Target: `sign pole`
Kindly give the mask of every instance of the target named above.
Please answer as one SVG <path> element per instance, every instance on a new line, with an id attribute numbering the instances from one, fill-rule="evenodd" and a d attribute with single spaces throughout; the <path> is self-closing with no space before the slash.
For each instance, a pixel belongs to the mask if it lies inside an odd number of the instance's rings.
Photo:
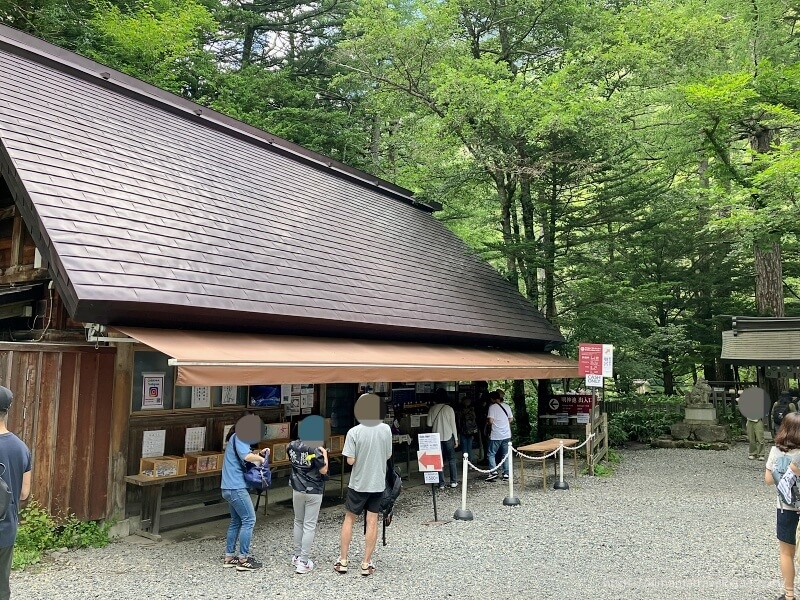
<path id="1" fill-rule="evenodd" d="M 433 500 L 434 518 L 434 522 L 438 522 L 438 517 L 436 499 L 436 489 L 437 485 L 435 484 L 431 484 L 432 494 Z"/>

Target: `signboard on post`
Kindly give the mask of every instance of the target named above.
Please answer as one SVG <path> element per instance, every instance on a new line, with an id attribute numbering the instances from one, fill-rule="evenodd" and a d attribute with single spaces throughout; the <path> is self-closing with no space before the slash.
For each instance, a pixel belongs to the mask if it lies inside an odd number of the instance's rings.
<path id="1" fill-rule="evenodd" d="M 603 344 L 587 344 L 581 343 L 579 346 L 579 375 L 583 376 L 590 375 L 603 375 Z"/>
<path id="2" fill-rule="evenodd" d="M 418 467 L 420 472 L 442 471 L 443 467 L 443 461 L 441 452 L 440 437 L 439 433 L 426 433 L 418 435 Z"/>

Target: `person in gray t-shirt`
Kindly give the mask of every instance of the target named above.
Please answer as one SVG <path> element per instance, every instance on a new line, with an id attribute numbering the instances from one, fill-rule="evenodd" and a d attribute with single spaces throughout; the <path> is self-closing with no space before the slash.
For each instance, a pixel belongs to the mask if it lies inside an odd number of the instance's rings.
<path id="1" fill-rule="evenodd" d="M 348 553 L 352 535 L 352 530 L 357 517 L 366 509 L 365 555 L 361 565 L 361 574 L 365 576 L 371 575 L 376 570 L 372 558 L 377 539 L 377 526 L 380 504 L 386 485 L 387 462 L 392 454 L 392 435 L 390 427 L 381 421 L 381 400 L 376 394 L 363 394 L 357 401 L 355 407 L 355 415 L 360 424 L 348 431 L 342 453 L 352 467 L 345 504 L 346 512 L 341 532 L 341 545 L 340 556 L 333 567 L 335 571 L 341 574 L 348 572 Z"/>

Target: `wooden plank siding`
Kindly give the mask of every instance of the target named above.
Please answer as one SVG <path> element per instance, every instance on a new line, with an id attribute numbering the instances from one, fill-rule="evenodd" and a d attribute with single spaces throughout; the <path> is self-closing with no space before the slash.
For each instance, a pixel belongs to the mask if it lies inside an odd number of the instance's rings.
<path id="1" fill-rule="evenodd" d="M 115 349 L 47 344 L 31 344 L 0 343 L 0 383 L 10 388 L 15 397 L 9 416 L 9 429 L 19 435 L 31 449 L 33 463 L 32 496 L 54 515 L 73 514 L 81 520 L 105 519 L 109 516 L 108 491 L 111 483 L 109 473 Z"/>

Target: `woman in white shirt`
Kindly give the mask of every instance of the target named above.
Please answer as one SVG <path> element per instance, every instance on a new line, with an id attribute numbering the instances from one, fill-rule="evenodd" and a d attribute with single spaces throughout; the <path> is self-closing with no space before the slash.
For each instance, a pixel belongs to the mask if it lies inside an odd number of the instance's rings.
<path id="1" fill-rule="evenodd" d="M 780 567 L 784 586 L 784 594 L 780 596 L 778 600 L 794 600 L 796 534 L 800 514 L 797 509 L 783 503 L 778 496 L 776 531 L 779 544 Z M 779 461 L 786 462 L 785 468 L 789 466 L 785 456 L 789 461 L 800 453 L 800 413 L 794 412 L 785 416 L 775 437 L 774 444 L 766 461 L 765 482 L 771 486 L 775 483 L 772 473 L 773 469 Z"/>

